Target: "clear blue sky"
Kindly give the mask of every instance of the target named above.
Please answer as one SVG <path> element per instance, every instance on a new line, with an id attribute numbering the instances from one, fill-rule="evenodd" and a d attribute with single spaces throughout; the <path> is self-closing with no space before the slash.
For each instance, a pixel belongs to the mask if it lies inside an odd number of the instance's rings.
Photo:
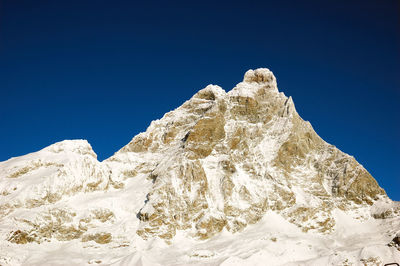
<path id="1" fill-rule="evenodd" d="M 223 2 L 205 1 L 61 1 L 26 1 L 2 0 L 0 7 L 0 161 L 38 150 L 57 141 L 80 138 L 88 140 L 102 161 L 130 141 L 133 136 L 146 129 L 150 122 L 180 105 L 197 91 L 210 83 L 217 84 L 228 90 L 241 80 L 245 71 L 251 68 L 268 67 L 276 74 L 280 90 L 293 97 L 297 110 L 305 120 L 309 120 L 322 138 L 355 157 L 377 180 L 393 199 L 400 200 L 400 79 L 400 5 L 398 0 L 373 0 L 258 1 Z"/>

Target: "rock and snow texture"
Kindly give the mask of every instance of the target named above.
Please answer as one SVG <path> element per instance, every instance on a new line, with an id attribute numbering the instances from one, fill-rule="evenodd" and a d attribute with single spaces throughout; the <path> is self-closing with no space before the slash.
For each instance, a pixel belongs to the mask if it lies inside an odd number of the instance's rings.
<path id="1" fill-rule="evenodd" d="M 292 98 L 278 91 L 275 76 L 267 69 L 247 70 L 242 82 L 227 93 L 220 86 L 210 85 L 201 90 L 177 109 L 152 122 L 147 131 L 136 136 L 124 147 L 107 160 L 99 162 L 89 144 L 83 140 L 68 140 L 54 144 L 38 152 L 0 162 L 0 265 L 55 265 L 59 264 L 150 265 L 177 265 L 196 264 L 219 265 L 381 265 L 392 262 L 400 262 L 399 240 L 400 228 L 400 204 L 391 201 L 369 173 L 355 159 L 322 140 L 315 132 L 309 122 L 303 121 L 296 111 Z"/>

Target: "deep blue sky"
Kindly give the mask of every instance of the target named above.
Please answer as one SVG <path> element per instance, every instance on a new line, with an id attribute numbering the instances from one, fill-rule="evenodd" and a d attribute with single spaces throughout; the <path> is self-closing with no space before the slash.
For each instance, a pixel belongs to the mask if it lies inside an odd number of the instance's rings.
<path id="1" fill-rule="evenodd" d="M 242 1 L 238 2 L 190 1 L 175 2 L 167 1 L 37 1 L 7 0 L 0 3 L 0 161 L 38 150 L 57 141 L 80 138 L 88 139 L 101 161 L 110 156 L 148 126 L 150 122 L 180 105 L 197 91 L 210 83 L 217 84 L 228 90 L 241 81 L 245 71 L 251 68 L 268 67 L 275 73 L 280 90 L 293 97 L 297 110 L 304 119 L 310 121 L 320 136 L 356 158 L 370 172 L 393 199 L 400 200 L 400 103 L 400 5 L 398 0 L 320 1 Z"/>

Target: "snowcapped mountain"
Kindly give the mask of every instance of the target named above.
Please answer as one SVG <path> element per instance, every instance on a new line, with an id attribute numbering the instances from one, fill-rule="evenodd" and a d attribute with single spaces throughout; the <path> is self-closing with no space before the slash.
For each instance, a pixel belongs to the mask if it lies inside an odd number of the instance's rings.
<path id="1" fill-rule="evenodd" d="M 322 140 L 315 132 L 309 122 L 303 120 L 296 111 L 292 98 L 278 91 L 275 76 L 267 69 L 248 70 L 242 81 L 228 93 L 218 86 L 210 85 L 200 91 L 178 108 L 150 124 L 149 128 L 105 161 L 99 162 L 89 143 L 84 140 L 67 140 L 52 145 L 40 151 L 5 161 L 0 163 L 0 265 L 77 265 L 92 264 L 115 265 L 185 265 L 190 264 L 213 265 L 381 265 L 385 263 L 400 262 L 400 204 L 390 200 L 371 175 L 355 159 Z"/>

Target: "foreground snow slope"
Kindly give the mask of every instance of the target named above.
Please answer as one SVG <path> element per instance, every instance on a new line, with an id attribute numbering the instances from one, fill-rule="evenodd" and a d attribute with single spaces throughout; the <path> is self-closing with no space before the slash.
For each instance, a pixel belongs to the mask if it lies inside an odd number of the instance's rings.
<path id="1" fill-rule="evenodd" d="M 54 144 L 40 151 L 0 163 L 0 265 L 80 265 L 85 264 L 130 265 L 184 265 L 188 264 L 225 265 L 377 265 L 400 261 L 400 253 L 396 236 L 400 231 L 400 204 L 391 201 L 369 173 L 355 159 L 322 140 L 315 132 L 309 122 L 303 121 L 296 111 L 292 99 L 278 91 L 274 75 L 267 68 L 247 71 L 242 82 L 228 92 L 212 84 L 197 93 L 180 107 L 168 113 L 161 119 L 152 122 L 147 131 L 136 136 L 124 147 L 107 160 L 99 162 L 90 145 L 85 140 L 68 140 Z"/>

